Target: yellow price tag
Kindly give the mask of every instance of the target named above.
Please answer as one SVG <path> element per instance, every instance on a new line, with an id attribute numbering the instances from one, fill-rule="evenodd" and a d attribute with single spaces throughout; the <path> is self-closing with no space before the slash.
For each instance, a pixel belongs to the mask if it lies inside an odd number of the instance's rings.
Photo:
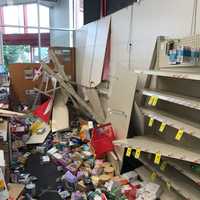
<path id="1" fill-rule="evenodd" d="M 166 182 L 167 189 L 170 191 L 171 187 L 171 183 L 170 182 Z"/>
<path id="2" fill-rule="evenodd" d="M 141 150 L 140 148 L 137 148 L 135 154 L 135 158 L 138 159 L 140 158 Z"/>
<path id="3" fill-rule="evenodd" d="M 127 148 L 126 155 L 128 157 L 132 156 L 131 155 L 132 149 L 131 148 Z"/>
<path id="4" fill-rule="evenodd" d="M 167 162 L 164 161 L 164 163 L 163 161 L 160 167 L 161 172 L 162 171 L 166 171 L 165 170 L 167 166 Z"/>
<path id="5" fill-rule="evenodd" d="M 148 126 L 151 127 L 153 126 L 154 120 L 151 116 L 151 118 L 149 120 Z"/>
<path id="6" fill-rule="evenodd" d="M 161 160 L 161 153 L 159 152 L 157 153 L 156 153 L 154 161 L 155 164 L 159 165 Z"/>
<path id="7" fill-rule="evenodd" d="M 149 100 L 148 105 L 152 105 L 154 101 L 154 96 L 151 96 Z"/>
<path id="8" fill-rule="evenodd" d="M 156 179 L 157 175 L 154 171 L 151 175 L 151 181 L 153 181 L 153 183 Z"/>
<path id="9" fill-rule="evenodd" d="M 162 122 L 160 128 L 159 127 L 159 132 L 163 133 L 166 127 L 166 124 Z"/>
<path id="10" fill-rule="evenodd" d="M 5 188 L 4 180 L 1 179 L 0 182 L 0 188 L 1 190 Z"/>
<path id="11" fill-rule="evenodd" d="M 153 100 L 152 106 L 156 106 L 158 102 L 159 98 L 155 96 Z"/>
<path id="12" fill-rule="evenodd" d="M 180 141 L 183 135 L 184 131 L 183 129 L 179 129 L 177 133 L 175 139 L 179 141 Z"/>

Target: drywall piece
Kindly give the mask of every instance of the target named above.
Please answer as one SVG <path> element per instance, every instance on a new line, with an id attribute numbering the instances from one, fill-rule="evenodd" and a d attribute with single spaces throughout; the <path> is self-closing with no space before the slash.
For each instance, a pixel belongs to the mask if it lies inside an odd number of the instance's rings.
<path id="1" fill-rule="evenodd" d="M 129 63 L 130 55 L 130 48 L 133 46 L 130 46 L 132 34 L 131 34 L 133 27 L 131 23 L 132 12 L 131 11 L 131 6 L 128 7 L 123 9 L 111 15 L 111 54 L 110 63 L 111 71 L 115 71 L 117 66 L 118 67 L 125 69 L 130 69 Z"/>
<path id="2" fill-rule="evenodd" d="M 155 183 L 161 185 L 161 186 L 163 190 L 163 192 L 160 197 L 160 200 L 183 200 L 183 198 L 174 191 L 172 190 L 169 191 L 166 186 L 166 183 L 162 181 L 158 176 L 155 181 Z M 152 182 L 151 175 L 152 175 L 152 171 L 148 169 L 144 166 L 140 167 L 134 170 L 136 171 L 136 172 L 140 177 L 143 181 L 148 182 Z"/>
<path id="3" fill-rule="evenodd" d="M 82 70 L 81 83 L 79 83 L 87 87 L 90 87 L 90 84 L 91 70 L 93 66 L 93 62 L 95 47 L 96 42 L 97 26 L 97 21 L 90 23 L 86 25 L 87 27 L 87 34 L 86 43 L 84 51 L 84 55 L 82 59 L 82 68 L 85 70 Z"/>
<path id="4" fill-rule="evenodd" d="M 0 116 L 5 117 L 23 117 L 27 114 L 12 111 L 0 109 Z"/>
<path id="5" fill-rule="evenodd" d="M 75 47 L 76 53 L 76 82 L 79 84 L 81 84 L 82 80 L 82 74 L 83 74 L 85 69 L 83 67 L 84 56 L 85 52 L 87 36 L 87 28 L 88 27 L 84 26 L 83 27 L 75 32 L 75 43 L 76 43 L 75 45 L 76 49 Z"/>
<path id="6" fill-rule="evenodd" d="M 186 199 L 197 200 L 199 200 L 200 195 L 200 191 L 195 184 L 188 180 L 188 178 L 178 173 L 177 172 L 176 170 L 170 167 L 168 167 L 163 171 L 159 170 L 160 166 L 154 164 L 146 158 L 142 157 L 141 159 L 140 157 L 141 162 L 151 170 L 155 172 L 161 179 L 167 183 L 168 187 L 170 187 L 172 188 L 182 196 Z"/>
<path id="7" fill-rule="evenodd" d="M 184 175 L 193 181 L 200 186 L 200 176 L 197 174 L 196 174 L 193 172 L 191 167 L 191 163 L 188 163 L 181 161 L 173 159 L 164 159 L 164 162 L 165 160 L 167 164 L 173 167 L 182 174 Z"/>
<path id="8" fill-rule="evenodd" d="M 131 72 L 125 69 L 122 69 L 118 68 L 116 74 L 112 77 L 111 82 L 111 90 L 110 97 L 108 101 L 108 109 L 106 122 L 111 122 L 113 127 L 116 134 L 116 138 L 119 139 L 123 139 L 127 138 L 130 120 L 134 100 L 135 92 L 137 81 L 137 75 L 133 72 Z M 119 159 L 122 165 L 123 160 L 124 150 L 116 147 L 115 150 Z"/>
<path id="9" fill-rule="evenodd" d="M 142 108 L 141 110 L 144 115 L 154 119 L 167 125 L 171 127 L 175 128 L 179 130 L 179 129 L 183 129 L 185 133 L 186 133 L 192 136 L 200 139 L 200 125 L 191 121 L 175 116 L 171 114 L 169 114 L 165 112 L 157 110 L 149 109 Z"/>
<path id="10" fill-rule="evenodd" d="M 108 35 L 110 27 L 110 16 L 109 16 L 102 18 L 103 19 L 97 21 L 96 40 L 94 52 L 94 56 L 93 58 L 91 71 L 90 76 L 90 83 L 91 87 L 96 87 L 101 83 L 102 79 L 103 69 L 106 51 L 107 43 L 108 39 Z"/>
<path id="11" fill-rule="evenodd" d="M 108 36 L 110 25 L 110 16 L 108 16 L 97 21 L 90 23 L 85 26 L 79 31 L 80 33 L 77 33 L 77 43 L 79 42 L 83 44 L 78 44 L 77 57 L 78 69 L 81 69 L 81 71 L 77 73 L 77 79 L 79 83 L 87 87 L 91 87 L 93 88 L 97 86 L 101 83 L 102 77 L 103 68 L 106 49 Z M 81 32 L 84 32 L 83 36 L 81 36 Z"/>
<path id="12" fill-rule="evenodd" d="M 101 119 L 100 123 L 101 121 L 101 123 L 105 122 L 105 114 L 103 110 L 103 108 L 101 102 L 99 98 L 98 91 L 96 89 L 90 88 L 86 88 L 85 91 L 91 106 L 92 106 L 94 112 L 99 119 Z"/>
<path id="13" fill-rule="evenodd" d="M 69 112 L 63 96 L 59 91 L 55 96 L 54 104 L 53 104 L 52 121 L 52 132 L 61 131 L 69 128 Z"/>
<path id="14" fill-rule="evenodd" d="M 186 161 L 195 163 L 200 164 L 200 150 L 197 148 L 193 147 L 193 151 L 189 149 L 172 145 L 165 142 L 156 138 L 149 137 L 145 136 L 137 136 L 131 139 L 118 140 L 114 141 L 114 144 L 118 146 L 125 147 L 129 147 L 135 149 L 139 148 L 142 150 L 141 151 L 150 153 L 155 154 L 159 152 L 160 152 L 161 155 L 166 157 L 173 158 Z"/>
<path id="15" fill-rule="evenodd" d="M 6 164 L 4 156 L 4 151 L 2 150 L 0 150 L 0 167 L 4 175 L 5 175 L 5 170 Z"/>
<path id="16" fill-rule="evenodd" d="M 167 77 L 181 79 L 198 80 L 200 80 L 200 73 L 188 72 L 184 71 L 184 72 L 175 71 L 163 70 L 137 70 L 139 69 L 135 70 L 134 71 L 139 74 L 150 75 L 156 76 Z"/>
<path id="17" fill-rule="evenodd" d="M 170 92 L 156 90 L 156 91 L 148 89 L 145 89 L 142 91 L 143 95 L 151 97 L 151 96 L 155 96 L 162 100 L 167 101 L 173 103 L 174 103 L 187 107 L 195 109 L 200 110 L 199 98 L 190 97 L 178 94 L 177 94 Z"/>
<path id="18" fill-rule="evenodd" d="M 9 121 L 5 120 L 1 123 L 0 124 L 0 136 L 4 138 L 2 139 L 5 141 L 7 141 L 8 129 L 8 122 Z"/>
<path id="19" fill-rule="evenodd" d="M 116 73 L 112 78 L 111 83 L 111 92 L 110 97 L 108 102 L 108 106 L 107 121 L 111 122 L 114 129 L 115 129 L 116 133 L 117 139 L 124 139 L 127 137 L 130 119 L 135 95 L 135 91 L 137 82 L 137 75 L 133 72 L 127 71 L 129 70 L 121 69 L 119 68 Z"/>
<path id="20" fill-rule="evenodd" d="M 45 142 L 43 141 L 45 141 L 47 137 L 50 132 L 50 128 L 46 123 L 45 128 L 45 129 L 44 133 L 40 134 L 36 134 L 32 135 L 26 143 L 27 145 L 30 144 L 41 144 Z"/>

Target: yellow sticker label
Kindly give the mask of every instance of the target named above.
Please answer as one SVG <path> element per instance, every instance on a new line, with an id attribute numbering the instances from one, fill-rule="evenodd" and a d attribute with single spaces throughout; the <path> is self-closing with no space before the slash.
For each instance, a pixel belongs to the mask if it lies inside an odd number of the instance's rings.
<path id="1" fill-rule="evenodd" d="M 153 183 L 156 179 L 157 175 L 154 171 L 151 175 L 151 180 Z"/>
<path id="2" fill-rule="evenodd" d="M 159 98 L 155 96 L 153 100 L 152 106 L 156 106 L 158 102 Z"/>
<path id="3" fill-rule="evenodd" d="M 135 154 L 135 158 L 138 159 L 140 158 L 141 150 L 140 148 L 137 148 Z"/>
<path id="4" fill-rule="evenodd" d="M 149 100 L 148 105 L 152 105 L 154 101 L 154 96 L 151 96 Z"/>
<path id="5" fill-rule="evenodd" d="M 0 188 L 1 190 L 5 188 L 4 180 L 0 180 Z"/>
<path id="6" fill-rule="evenodd" d="M 167 189 L 170 191 L 171 187 L 171 183 L 170 182 L 166 182 Z"/>
<path id="7" fill-rule="evenodd" d="M 151 118 L 149 120 L 148 126 L 151 127 L 153 126 L 154 120 L 151 116 Z"/>
<path id="8" fill-rule="evenodd" d="M 155 164 L 159 165 L 161 160 L 161 153 L 159 152 L 157 153 L 156 153 L 154 161 Z"/>
<path id="9" fill-rule="evenodd" d="M 126 155 L 128 157 L 132 156 L 131 155 L 132 149 L 131 148 L 127 148 Z"/>
<path id="10" fill-rule="evenodd" d="M 164 161 L 164 163 L 163 161 L 160 167 L 161 172 L 162 171 L 166 171 L 165 170 L 167 166 L 167 162 Z"/>
<path id="11" fill-rule="evenodd" d="M 183 129 L 179 129 L 176 135 L 175 139 L 179 141 L 180 141 L 183 136 L 184 130 Z"/>
<path id="12" fill-rule="evenodd" d="M 162 122 L 159 129 L 159 132 L 163 133 L 166 127 L 166 124 Z"/>

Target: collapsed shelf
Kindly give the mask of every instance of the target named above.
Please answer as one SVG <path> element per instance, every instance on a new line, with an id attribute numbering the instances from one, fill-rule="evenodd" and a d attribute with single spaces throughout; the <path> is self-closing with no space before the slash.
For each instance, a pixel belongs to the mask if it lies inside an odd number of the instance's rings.
<path id="1" fill-rule="evenodd" d="M 135 149 L 140 148 L 142 152 L 146 152 L 150 153 L 155 154 L 159 152 L 161 155 L 166 157 L 178 159 L 186 161 L 195 163 L 200 164 L 200 151 L 196 150 L 195 152 L 185 148 L 172 145 L 158 139 L 150 137 L 144 136 L 137 136 L 131 139 L 122 140 L 118 140 L 114 141 L 114 144 L 117 146 L 128 147 Z"/>
<path id="2" fill-rule="evenodd" d="M 198 98 L 190 97 L 178 94 L 172 93 L 173 92 L 160 91 L 156 91 L 148 89 L 143 89 L 145 90 L 142 90 L 143 95 L 151 97 L 151 96 L 155 96 L 162 100 L 167 101 L 173 103 L 174 103 L 187 107 L 195 109 L 200 110 L 200 99 Z"/>
<path id="3" fill-rule="evenodd" d="M 200 126 L 196 123 L 193 122 L 176 116 L 162 111 L 150 109 L 142 108 L 141 110 L 144 115 L 155 119 L 156 120 L 166 124 L 167 125 L 176 129 L 183 129 L 185 133 L 186 133 L 192 136 L 200 139 Z"/>
<path id="4" fill-rule="evenodd" d="M 194 173 L 191 168 L 191 165 L 188 163 L 177 160 L 168 159 L 164 159 L 168 165 L 172 166 L 174 168 L 182 174 L 184 175 L 194 182 L 200 186 L 200 177 L 199 175 Z"/>
<path id="5" fill-rule="evenodd" d="M 179 194 L 174 191 L 170 190 L 170 191 L 168 190 L 164 181 L 162 181 L 159 177 L 155 180 L 155 184 L 156 183 L 162 186 L 163 192 L 161 196 L 160 195 L 160 200 L 181 200 L 183 199 Z M 152 171 L 148 169 L 146 168 L 148 167 L 143 166 L 141 167 L 140 167 L 134 170 L 136 171 L 136 172 L 140 177 L 143 181 L 150 182 L 152 181 L 151 178 Z"/>
<path id="6" fill-rule="evenodd" d="M 200 74 L 196 73 L 188 72 L 170 71 L 166 70 L 135 70 L 136 73 L 141 74 L 157 76 L 167 77 L 181 79 L 200 80 Z"/>
<path id="7" fill-rule="evenodd" d="M 157 176 L 167 183 L 168 187 L 172 188 L 181 195 L 185 198 L 188 199 L 195 200 L 199 200 L 200 194 L 200 190 L 193 184 L 188 181 L 187 178 L 177 172 L 174 168 L 168 167 L 163 171 L 162 172 L 159 168 L 159 166 L 154 165 L 151 161 L 146 158 L 142 157 L 144 158 L 140 158 L 141 162 L 151 170 L 157 174 Z"/>

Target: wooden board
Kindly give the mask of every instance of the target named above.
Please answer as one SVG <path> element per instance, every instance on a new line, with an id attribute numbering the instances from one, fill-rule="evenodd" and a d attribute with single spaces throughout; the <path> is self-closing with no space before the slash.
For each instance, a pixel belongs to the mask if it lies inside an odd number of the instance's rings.
<path id="1" fill-rule="evenodd" d="M 0 116 L 5 117 L 25 117 L 26 114 L 25 113 L 21 113 L 7 110 L 0 109 Z"/>
<path id="2" fill-rule="evenodd" d="M 69 128 L 69 112 L 66 104 L 64 100 L 64 98 L 61 93 L 56 93 L 56 95 L 53 106 L 52 119 L 52 132 L 61 131 Z"/>
<path id="3" fill-rule="evenodd" d="M 30 78 L 29 80 L 25 79 L 25 75 L 24 71 L 27 69 L 38 69 L 40 66 L 40 64 L 35 64 L 29 63 L 25 64 L 21 64 L 17 63 L 19 64 L 11 64 L 8 66 L 10 75 L 10 81 L 12 90 L 11 91 L 13 96 L 14 96 L 22 103 L 28 103 L 29 99 L 27 95 L 26 94 L 26 90 L 32 90 L 35 88 L 39 88 L 40 82 L 40 80 L 36 81 L 32 81 Z"/>
<path id="4" fill-rule="evenodd" d="M 178 94 L 177 94 L 170 92 L 155 90 L 145 89 L 142 91 L 143 95 L 151 97 L 151 96 L 155 96 L 162 100 L 167 101 L 169 102 L 178 104 L 184 106 L 195 109 L 200 110 L 200 102 L 199 104 L 200 99 L 198 98 L 190 97 Z"/>
<path id="5" fill-rule="evenodd" d="M 157 76 L 168 77 L 182 79 L 199 80 L 200 80 L 200 73 L 184 72 L 175 71 L 163 70 L 135 70 L 135 72 L 141 74 Z"/>
<path id="6" fill-rule="evenodd" d="M 45 125 L 46 129 L 44 133 L 42 134 L 38 134 L 32 135 L 26 143 L 27 145 L 36 144 L 41 144 L 45 142 L 43 141 L 45 141 L 47 137 L 50 132 L 50 127 L 47 125 Z"/>
<path id="7" fill-rule="evenodd" d="M 18 200 L 23 191 L 24 191 L 25 185 L 19 184 L 9 183 L 8 186 L 9 193 L 9 197 L 14 200 Z"/>
<path id="8" fill-rule="evenodd" d="M 199 200 L 200 195 L 200 191 L 196 185 L 191 182 L 185 177 L 178 173 L 177 173 L 175 169 L 168 167 L 164 170 L 166 171 L 162 171 L 158 168 L 161 166 L 157 165 L 157 166 L 151 162 L 151 161 L 146 158 L 142 157 L 141 159 L 140 157 L 141 162 L 151 170 L 155 172 L 158 176 L 159 177 L 168 184 L 172 188 L 182 196 L 187 199 L 194 200 Z"/>
<path id="9" fill-rule="evenodd" d="M 169 191 L 166 186 L 166 183 L 164 182 L 158 177 L 157 179 L 156 177 L 155 183 L 161 185 L 161 186 L 163 190 L 163 192 L 160 197 L 160 200 L 182 200 L 184 199 L 175 192 L 176 191 L 171 190 Z M 153 172 L 145 167 L 146 166 L 141 166 L 143 167 L 140 167 L 134 170 L 136 171 L 136 172 L 140 177 L 143 181 L 148 182 L 152 182 L 151 177 L 151 176 Z"/>
<path id="10" fill-rule="evenodd" d="M 154 119 L 165 124 L 178 130 L 181 129 L 183 129 L 185 133 L 186 133 L 192 136 L 200 139 L 200 125 L 191 121 L 175 116 L 162 111 L 150 109 L 142 108 L 141 110 L 144 115 Z"/>
<path id="11" fill-rule="evenodd" d="M 195 163 L 200 164 L 200 150 L 195 148 L 193 151 L 191 149 L 175 146 L 171 144 L 169 144 L 156 138 L 149 137 L 145 136 L 138 136 L 131 139 L 118 140 L 114 141 L 114 144 L 118 146 L 125 147 L 129 147 L 135 149 L 140 148 L 142 152 L 145 152 L 155 154 L 159 152 L 161 153 L 161 155 L 166 157 L 173 158 L 186 161 Z"/>

